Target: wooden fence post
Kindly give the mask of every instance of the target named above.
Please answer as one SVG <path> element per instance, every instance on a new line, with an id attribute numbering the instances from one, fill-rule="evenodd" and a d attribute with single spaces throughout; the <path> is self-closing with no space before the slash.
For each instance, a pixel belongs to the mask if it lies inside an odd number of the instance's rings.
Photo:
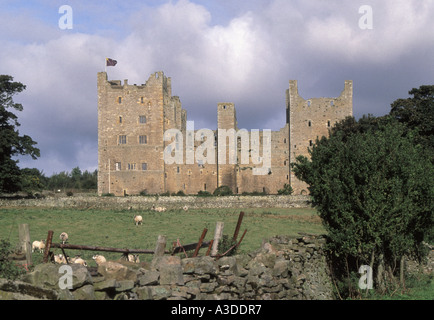
<path id="1" fill-rule="evenodd" d="M 28 267 L 32 264 L 31 247 L 30 238 L 29 225 L 27 224 L 20 224 L 19 227 L 19 240 L 21 245 L 22 251 L 23 252 L 25 253 L 26 257 L 26 263 Z"/>
<path id="2" fill-rule="evenodd" d="M 157 241 L 156 248 L 154 253 L 154 257 L 156 257 L 163 256 L 165 252 L 166 242 L 166 236 L 162 235 L 159 235 Z"/>
<path id="3" fill-rule="evenodd" d="M 223 234 L 224 224 L 223 222 L 217 222 L 215 231 L 213 244 L 211 252 L 211 256 L 215 256 L 217 254 L 218 250 L 219 241 L 222 237 Z"/>
<path id="4" fill-rule="evenodd" d="M 203 231 L 198 243 L 196 247 L 195 251 L 193 255 L 193 257 L 196 257 L 202 245 L 203 241 L 203 240 L 205 237 L 208 230 L 205 228 Z"/>
<path id="5" fill-rule="evenodd" d="M 240 212 L 240 213 L 236 227 L 233 238 L 233 241 L 236 241 L 238 236 L 238 235 L 241 225 L 244 215 L 244 212 Z"/>
<path id="6" fill-rule="evenodd" d="M 52 240 L 53 234 L 54 232 L 51 230 L 48 231 L 47 239 L 45 244 L 45 248 L 44 253 L 43 263 L 47 263 L 49 258 L 49 254 L 51 247 Z"/>

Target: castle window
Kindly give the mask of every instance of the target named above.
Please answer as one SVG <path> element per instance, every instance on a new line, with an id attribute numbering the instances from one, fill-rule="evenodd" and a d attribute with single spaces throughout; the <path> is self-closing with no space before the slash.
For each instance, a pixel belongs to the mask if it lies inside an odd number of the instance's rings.
<path id="1" fill-rule="evenodd" d="M 135 170 L 136 168 L 136 163 L 128 163 L 128 170 Z"/>
<path id="2" fill-rule="evenodd" d="M 126 135 L 120 135 L 119 138 L 119 144 L 126 144 Z"/>
<path id="3" fill-rule="evenodd" d="M 178 165 L 177 169 L 177 173 L 180 173 L 180 167 Z"/>
<path id="4" fill-rule="evenodd" d="M 115 165 L 115 169 L 116 171 L 120 171 L 121 169 L 121 162 L 116 162 Z"/>
<path id="5" fill-rule="evenodd" d="M 140 103 L 143 104 L 144 102 L 144 97 L 141 97 L 140 99 Z"/>
<path id="6" fill-rule="evenodd" d="M 139 144 L 147 144 L 147 137 L 146 135 L 143 135 L 139 136 Z"/>
<path id="7" fill-rule="evenodd" d="M 313 144 L 312 140 L 309 140 L 309 146 L 312 146 Z"/>
<path id="8" fill-rule="evenodd" d="M 139 123 L 146 123 L 146 116 L 142 115 L 140 116 L 139 117 Z"/>
<path id="9" fill-rule="evenodd" d="M 119 105 L 120 104 L 122 103 L 122 97 L 118 97 L 117 100 Z"/>
<path id="10" fill-rule="evenodd" d="M 206 191 L 207 187 L 206 182 L 204 185 L 204 191 Z"/>
<path id="11" fill-rule="evenodd" d="M 119 122 L 121 125 L 122 121 L 122 116 L 119 116 Z"/>
<path id="12" fill-rule="evenodd" d="M 327 122 L 327 127 L 331 127 L 331 123 L 329 119 Z"/>
<path id="13" fill-rule="evenodd" d="M 141 166 L 143 171 L 146 171 L 147 169 L 147 163 L 142 163 Z"/>
<path id="14" fill-rule="evenodd" d="M 308 121 L 308 126 L 311 127 L 312 123 L 311 124 L 311 120 Z"/>
<path id="15" fill-rule="evenodd" d="M 286 138 L 284 138 L 284 142 L 286 145 L 287 141 Z"/>

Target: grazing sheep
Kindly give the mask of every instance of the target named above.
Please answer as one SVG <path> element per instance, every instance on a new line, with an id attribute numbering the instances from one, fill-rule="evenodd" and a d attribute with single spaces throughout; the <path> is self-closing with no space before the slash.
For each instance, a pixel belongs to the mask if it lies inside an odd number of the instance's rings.
<path id="1" fill-rule="evenodd" d="M 54 255 L 54 262 L 60 264 L 66 264 L 66 260 L 64 256 L 61 254 L 58 254 Z"/>
<path id="2" fill-rule="evenodd" d="M 92 258 L 94 261 L 95 259 L 95 261 L 98 266 L 103 263 L 106 262 L 106 258 L 104 256 L 97 254 L 96 256 L 95 254 Z"/>
<path id="3" fill-rule="evenodd" d="M 138 254 L 128 254 L 128 261 L 130 262 L 139 263 L 140 261 Z"/>
<path id="4" fill-rule="evenodd" d="M 138 215 L 134 216 L 134 219 L 135 225 L 141 225 L 143 220 L 142 216 Z"/>
<path id="5" fill-rule="evenodd" d="M 138 254 L 128 254 L 124 253 L 120 259 L 121 260 L 130 262 L 139 263 L 140 263 L 140 260 Z"/>
<path id="6" fill-rule="evenodd" d="M 184 211 L 188 211 L 188 209 L 189 209 L 187 205 L 184 205 L 183 208 Z"/>
<path id="7" fill-rule="evenodd" d="M 62 244 L 65 244 L 67 242 L 68 238 L 68 234 L 66 232 L 62 232 L 59 237 L 62 242 Z"/>
<path id="8" fill-rule="evenodd" d="M 87 262 L 79 256 L 75 256 L 77 257 L 71 258 L 69 260 L 70 262 L 75 264 L 79 264 L 84 266 L 87 267 Z"/>
<path id="9" fill-rule="evenodd" d="M 153 205 L 151 210 L 159 212 L 163 212 L 167 210 L 166 209 L 165 207 L 155 207 L 155 205 Z"/>
<path id="10" fill-rule="evenodd" d="M 40 253 L 44 253 L 43 252 L 45 248 L 45 240 L 40 240 L 42 241 L 34 241 L 32 244 L 32 252 L 36 251 L 34 250 L 39 250 Z"/>

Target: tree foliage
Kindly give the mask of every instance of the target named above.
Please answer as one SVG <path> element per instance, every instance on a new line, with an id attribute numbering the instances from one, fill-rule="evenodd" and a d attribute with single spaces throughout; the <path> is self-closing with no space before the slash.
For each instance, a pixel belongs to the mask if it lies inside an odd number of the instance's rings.
<path id="1" fill-rule="evenodd" d="M 47 180 L 46 184 L 46 188 L 51 190 L 55 190 L 78 189 L 97 189 L 97 170 L 91 172 L 86 169 L 83 173 L 79 167 L 74 167 L 71 172 L 63 171 L 59 173 L 55 173 Z"/>
<path id="2" fill-rule="evenodd" d="M 12 157 L 19 155 L 28 155 L 35 159 L 39 157 L 40 153 L 39 149 L 34 146 L 38 144 L 27 135 L 20 135 L 18 129 L 20 125 L 18 118 L 11 110 L 22 111 L 24 106 L 13 101 L 13 96 L 25 90 L 25 85 L 18 82 L 13 82 L 13 77 L 6 75 L 0 75 L 0 192 L 14 192 L 20 190 L 20 170 L 17 164 L 19 162 Z"/>
<path id="3" fill-rule="evenodd" d="M 424 256 L 422 242 L 433 226 L 434 196 L 434 170 L 432 162 L 427 161 L 423 145 L 417 142 L 420 136 L 418 131 L 410 128 L 389 116 L 378 118 L 366 116 L 357 121 L 350 116 L 339 123 L 331 130 L 329 138 L 323 137 L 310 149 L 310 159 L 300 155 L 292 166 L 296 176 L 309 184 L 309 190 L 327 232 L 329 239 L 327 247 L 336 259 L 338 265 L 357 271 L 357 267 L 363 264 L 374 266 L 374 261 L 378 262 L 379 257 L 384 258 L 384 265 L 391 270 L 396 270 L 396 266 L 403 255 Z"/>
<path id="4" fill-rule="evenodd" d="M 416 142 L 421 143 L 425 149 L 431 152 L 434 152 L 434 85 L 424 85 L 417 88 L 413 88 L 409 93 L 412 97 L 405 99 L 398 99 L 392 103 L 390 114 L 392 116 L 400 122 L 405 124 L 409 130 L 415 130 L 418 135 Z M 432 162 L 434 159 L 434 155 L 431 153 L 430 157 Z"/>

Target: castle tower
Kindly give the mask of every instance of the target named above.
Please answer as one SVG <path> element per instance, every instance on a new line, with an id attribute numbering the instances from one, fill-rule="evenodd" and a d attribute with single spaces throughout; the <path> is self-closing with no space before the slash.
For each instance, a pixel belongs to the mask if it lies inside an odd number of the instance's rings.
<path id="1" fill-rule="evenodd" d="M 179 120 L 171 123 L 165 119 L 164 111 L 169 109 L 176 110 L 180 115 L 180 104 L 179 99 L 171 97 L 170 79 L 166 78 L 162 72 L 157 72 L 151 75 L 144 85 L 129 85 L 126 79 L 122 85 L 120 80 L 108 81 L 106 72 L 99 72 L 97 77 L 98 93 L 98 194 L 111 193 L 116 195 L 137 194 L 144 190 L 150 193 L 160 193 L 165 192 L 165 182 L 164 175 L 165 165 L 163 159 L 164 144 L 163 137 L 164 131 L 167 125 L 180 124 Z M 174 118 L 176 113 L 171 112 Z"/>
<path id="2" fill-rule="evenodd" d="M 352 109 L 353 85 L 351 80 L 345 81 L 345 86 L 339 97 L 335 98 L 313 98 L 305 99 L 300 96 L 298 92 L 297 80 L 290 80 L 287 92 L 287 122 L 289 125 L 289 139 L 290 163 L 295 162 L 297 156 L 301 155 L 309 157 L 308 148 L 312 146 L 316 140 L 324 136 L 328 136 L 329 130 L 337 122 L 353 114 Z M 290 184 L 294 190 L 294 194 L 308 193 L 307 185 L 296 178 L 291 170 L 290 177 Z"/>
<path id="3" fill-rule="evenodd" d="M 217 151 L 217 186 L 227 186 L 231 188 L 233 192 L 236 192 L 237 185 L 235 172 L 236 164 L 230 163 L 230 160 L 233 155 L 230 146 L 231 143 L 237 144 L 237 139 L 235 135 L 230 136 L 230 130 L 234 130 L 235 132 L 238 130 L 237 125 L 235 106 L 234 103 L 218 103 L 217 110 Z M 219 143 L 219 136 L 221 136 L 223 132 L 229 133 L 225 140 L 226 150 L 220 150 L 218 145 L 222 146 L 222 142 Z M 232 137 L 236 141 L 231 141 Z"/>

